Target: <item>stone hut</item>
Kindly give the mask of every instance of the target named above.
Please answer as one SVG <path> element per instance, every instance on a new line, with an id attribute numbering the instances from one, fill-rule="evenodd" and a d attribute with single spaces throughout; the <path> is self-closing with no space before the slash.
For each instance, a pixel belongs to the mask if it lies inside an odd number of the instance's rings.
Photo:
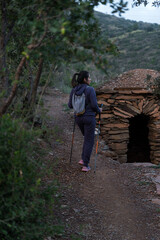
<path id="1" fill-rule="evenodd" d="M 103 111 L 101 115 L 101 135 L 109 148 L 108 152 L 110 152 L 113 159 L 117 160 L 121 163 L 132 162 L 151 162 L 155 164 L 160 164 L 160 99 L 153 94 L 153 87 L 154 79 L 160 76 L 160 73 L 156 71 L 147 69 L 136 69 L 124 73 L 114 80 L 105 84 L 97 89 L 97 99 L 99 104 L 103 104 Z"/>

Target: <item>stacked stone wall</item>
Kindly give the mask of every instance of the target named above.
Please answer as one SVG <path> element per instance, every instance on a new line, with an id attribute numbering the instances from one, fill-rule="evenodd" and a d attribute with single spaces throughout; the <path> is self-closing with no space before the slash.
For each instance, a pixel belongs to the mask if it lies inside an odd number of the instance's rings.
<path id="1" fill-rule="evenodd" d="M 103 111 L 101 115 L 101 134 L 103 138 L 111 150 L 114 152 L 113 157 L 114 159 L 119 161 L 122 163 L 127 162 L 127 155 L 129 139 L 129 119 L 141 114 L 149 116 L 149 121 L 148 125 L 149 131 L 149 136 L 148 136 L 150 148 L 150 158 L 152 163 L 159 164 L 160 162 L 160 107 L 160 99 L 156 98 L 150 90 L 141 88 L 122 88 L 106 89 L 102 88 L 102 89 L 97 90 L 97 99 L 99 104 L 103 104 Z"/>

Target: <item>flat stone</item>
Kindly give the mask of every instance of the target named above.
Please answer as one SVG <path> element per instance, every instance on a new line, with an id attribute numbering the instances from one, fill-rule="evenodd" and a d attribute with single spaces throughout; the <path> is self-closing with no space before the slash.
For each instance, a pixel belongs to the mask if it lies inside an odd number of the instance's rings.
<path id="1" fill-rule="evenodd" d="M 152 203 L 160 205 L 160 199 L 152 199 Z"/>
<path id="2" fill-rule="evenodd" d="M 160 184 L 160 175 L 159 175 L 155 178 L 155 182 Z"/>
<path id="3" fill-rule="evenodd" d="M 147 177 L 152 179 L 152 182 L 154 178 L 153 175 L 155 174 L 151 173 L 145 173 L 144 175 Z"/>
<path id="4" fill-rule="evenodd" d="M 61 205 L 61 208 L 67 208 L 69 206 L 65 205 Z"/>
<path id="5" fill-rule="evenodd" d="M 125 123 L 109 123 L 111 124 L 106 124 L 103 126 L 110 128 L 128 128 L 129 124 Z"/>
<path id="6" fill-rule="evenodd" d="M 156 191 L 159 196 L 160 194 L 160 175 L 159 175 L 155 177 L 153 175 L 152 180 L 154 182 L 156 186 Z"/>
<path id="7" fill-rule="evenodd" d="M 157 184 L 156 182 L 156 190 L 158 195 L 160 195 L 160 184 L 159 183 Z"/>
<path id="8" fill-rule="evenodd" d="M 117 99 L 129 99 L 127 100 L 134 99 L 143 99 L 144 97 L 139 95 L 139 96 L 128 95 L 124 96 L 126 95 L 121 95 L 114 98 Z"/>
<path id="9" fill-rule="evenodd" d="M 118 143 L 114 142 L 109 145 L 109 147 L 110 145 L 113 150 L 122 150 L 126 151 L 127 147 L 127 143 L 126 142 L 122 143 Z"/>
<path id="10" fill-rule="evenodd" d="M 157 166 L 157 165 L 147 162 L 141 162 L 137 163 L 131 163 L 135 166 L 139 166 L 150 167 Z"/>
<path id="11" fill-rule="evenodd" d="M 102 150 L 109 150 L 109 146 L 107 145 L 105 145 Z"/>
<path id="12" fill-rule="evenodd" d="M 107 157 L 115 157 L 113 156 L 117 157 L 117 154 L 113 151 L 108 150 L 103 154 Z"/>

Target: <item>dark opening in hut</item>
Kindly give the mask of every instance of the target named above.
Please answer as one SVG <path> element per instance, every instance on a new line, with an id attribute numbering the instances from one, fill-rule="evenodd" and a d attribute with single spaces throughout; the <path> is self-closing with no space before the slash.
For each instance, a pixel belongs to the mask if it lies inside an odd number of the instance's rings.
<path id="1" fill-rule="evenodd" d="M 127 162 L 150 162 L 150 149 L 148 137 L 149 130 L 148 127 L 149 120 L 149 116 L 142 114 L 141 114 L 129 119 L 129 139 L 127 157 Z"/>

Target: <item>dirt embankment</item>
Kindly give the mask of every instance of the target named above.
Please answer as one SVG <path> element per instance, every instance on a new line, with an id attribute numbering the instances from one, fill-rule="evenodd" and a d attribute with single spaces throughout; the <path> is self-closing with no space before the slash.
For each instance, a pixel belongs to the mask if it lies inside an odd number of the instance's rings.
<path id="1" fill-rule="evenodd" d="M 70 240 L 74 239 L 99 240 L 160 240 L 160 206 L 157 202 L 160 201 L 160 197 L 157 193 L 156 186 L 152 178 L 160 175 L 160 169 L 149 166 L 144 166 L 132 164 L 120 164 L 110 158 L 106 158 L 102 153 L 105 147 L 103 141 L 100 141 L 96 172 L 94 173 L 95 148 L 91 159 L 91 171 L 87 173 L 81 172 L 81 167 L 77 164 L 81 157 L 82 137 L 76 126 L 72 162 L 70 165 L 69 161 L 72 135 L 73 123 L 73 118 L 71 113 L 66 110 L 66 105 L 68 101 L 68 95 L 62 94 L 54 89 L 48 89 L 44 97 L 45 103 L 50 119 L 48 122 L 49 128 L 58 127 L 61 141 L 57 142 L 53 141 L 52 144 L 54 157 L 59 158 L 59 162 L 55 170 L 61 186 L 61 210 L 56 212 L 57 215 L 61 220 L 65 227 L 65 236 L 59 236 L 51 239 L 65 239 Z"/>

